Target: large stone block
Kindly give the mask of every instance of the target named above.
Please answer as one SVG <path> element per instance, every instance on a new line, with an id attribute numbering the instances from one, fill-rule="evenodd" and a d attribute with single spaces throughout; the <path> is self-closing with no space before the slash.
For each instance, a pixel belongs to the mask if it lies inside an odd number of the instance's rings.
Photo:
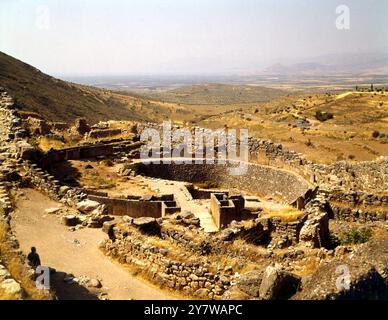
<path id="1" fill-rule="evenodd" d="M 263 271 L 260 271 L 256 270 L 247 273 L 241 276 L 241 277 L 237 283 L 237 287 L 242 291 L 247 294 L 254 297 L 259 297 L 260 293 L 260 287 L 262 280 L 263 275 Z"/>
<path id="2" fill-rule="evenodd" d="M 276 267 L 268 266 L 263 275 L 262 281 L 260 287 L 260 298 L 267 300 L 280 300 L 289 299 L 292 295 L 296 293 L 300 285 L 301 281 L 300 277 L 291 273 L 281 270 L 280 267 Z"/>

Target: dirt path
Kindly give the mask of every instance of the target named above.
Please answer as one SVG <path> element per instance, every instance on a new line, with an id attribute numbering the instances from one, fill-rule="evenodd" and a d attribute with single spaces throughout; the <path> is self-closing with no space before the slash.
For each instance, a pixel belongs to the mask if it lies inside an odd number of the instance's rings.
<path id="1" fill-rule="evenodd" d="M 358 94 L 369 95 L 373 95 L 377 93 L 374 91 L 370 92 L 360 91 L 348 91 L 350 92 L 345 92 L 341 94 L 340 94 L 335 98 L 336 100 L 344 98 L 350 95 Z"/>
<path id="2" fill-rule="evenodd" d="M 12 218 L 12 225 L 23 252 L 28 253 L 31 246 L 35 246 L 40 254 L 42 265 L 49 266 L 58 270 L 57 274 L 62 276 L 61 281 L 53 281 L 60 298 L 65 299 L 93 299 L 97 298 L 82 287 L 72 284 L 64 284 L 63 279 L 64 273 L 72 273 L 75 277 L 86 276 L 93 279 L 100 279 L 103 286 L 103 292 L 107 293 L 109 299 L 150 299 L 163 300 L 177 298 L 134 276 L 122 266 L 108 259 L 98 248 L 98 243 L 107 237 L 100 229 L 93 229 L 87 228 L 71 232 L 61 223 L 59 215 L 48 215 L 43 211 L 48 208 L 59 207 L 58 203 L 51 200 L 42 194 L 32 189 L 23 189 L 23 195 L 17 197 L 17 208 Z"/>

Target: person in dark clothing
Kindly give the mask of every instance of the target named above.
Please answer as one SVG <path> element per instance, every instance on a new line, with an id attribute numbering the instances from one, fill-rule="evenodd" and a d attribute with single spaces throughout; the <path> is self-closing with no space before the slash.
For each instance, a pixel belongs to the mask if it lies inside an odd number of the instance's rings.
<path id="1" fill-rule="evenodd" d="M 41 264 L 40 258 L 36 251 L 36 248 L 32 246 L 31 251 L 28 255 L 28 258 L 27 256 L 30 266 L 33 267 L 35 270 L 38 266 L 42 265 Z"/>

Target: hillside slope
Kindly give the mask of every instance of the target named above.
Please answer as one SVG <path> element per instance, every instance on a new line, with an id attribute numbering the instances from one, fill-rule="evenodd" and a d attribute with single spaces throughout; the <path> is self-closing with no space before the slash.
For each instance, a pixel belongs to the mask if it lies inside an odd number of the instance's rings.
<path id="1" fill-rule="evenodd" d="M 288 149 L 302 153 L 309 160 L 321 163 L 329 163 L 340 160 L 359 161 L 368 161 L 373 160 L 380 156 L 388 156 L 388 91 L 378 90 L 373 92 L 359 91 L 348 91 L 337 94 L 324 94 L 302 93 L 278 98 L 265 103 L 261 103 L 241 111 L 236 110 L 206 118 L 196 124 L 201 127 L 220 128 L 226 125 L 230 128 L 247 128 L 250 135 L 282 144 Z M 320 121 L 317 117 L 317 112 L 332 114 L 332 118 Z"/>
<path id="2" fill-rule="evenodd" d="M 17 104 L 22 110 L 36 112 L 47 119 L 57 121 L 72 121 L 78 117 L 85 117 L 91 122 L 95 122 L 108 119 L 148 119 L 135 110 L 129 108 L 131 98 L 127 96 L 124 100 L 115 94 L 108 91 L 90 87 L 78 85 L 56 79 L 43 73 L 37 69 L 12 57 L 0 52 L 0 86 L 4 87 L 16 100 Z"/>

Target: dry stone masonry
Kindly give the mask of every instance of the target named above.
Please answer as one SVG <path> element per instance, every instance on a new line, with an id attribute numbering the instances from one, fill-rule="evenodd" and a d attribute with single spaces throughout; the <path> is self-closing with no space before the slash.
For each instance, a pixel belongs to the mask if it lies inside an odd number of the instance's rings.
<path id="1" fill-rule="evenodd" d="M 12 99 L 3 88 L 0 88 L 0 146 L 1 150 L 0 159 L 0 221 L 2 232 L 5 232 L 6 238 L 2 244 L 13 251 L 14 256 L 20 257 L 20 261 L 24 260 L 19 251 L 19 244 L 10 227 L 10 215 L 14 208 L 10 195 L 9 190 L 20 184 L 21 180 L 20 174 L 22 161 L 18 157 L 16 144 L 20 142 L 25 136 L 26 132 L 21 128 L 22 120 L 18 116 L 14 108 L 14 103 Z M 7 269 L 7 264 L 11 261 L 4 261 L 0 251 L 0 293 L 5 297 L 12 299 L 23 299 L 28 297 L 20 282 L 15 279 Z M 34 271 L 26 265 L 23 265 L 19 268 L 31 277 L 31 283 Z M 17 263 L 16 260 L 12 263 Z"/>

